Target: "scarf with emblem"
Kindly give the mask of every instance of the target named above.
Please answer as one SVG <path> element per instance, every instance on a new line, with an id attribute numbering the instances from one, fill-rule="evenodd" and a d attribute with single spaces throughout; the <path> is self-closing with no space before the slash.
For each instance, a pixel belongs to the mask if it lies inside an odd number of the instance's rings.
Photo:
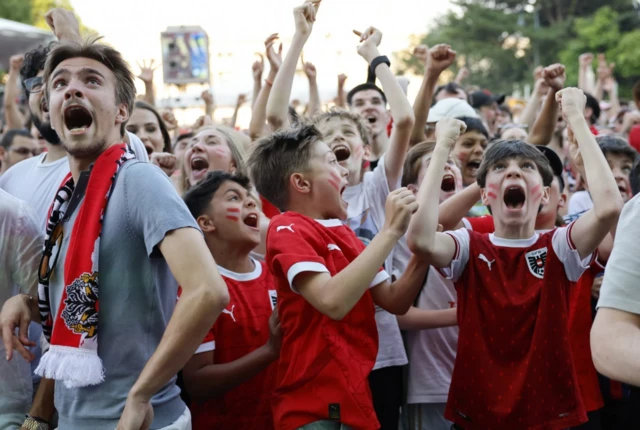
<path id="1" fill-rule="evenodd" d="M 81 387 L 98 384 L 104 381 L 104 369 L 98 353 L 99 271 L 99 250 L 101 229 L 105 211 L 119 170 L 125 162 L 136 156 L 127 144 L 118 144 L 110 147 L 97 158 L 91 171 L 84 199 L 71 232 L 71 236 L 64 263 L 64 286 L 56 316 L 52 316 L 48 280 L 39 284 L 39 308 L 44 334 L 51 345 L 49 351 L 44 354 L 36 371 L 38 375 L 51 379 L 62 380 L 68 388 Z M 51 256 L 52 248 L 47 246 L 57 225 L 64 217 L 61 208 L 72 196 L 75 185 L 70 172 L 62 183 L 51 206 L 46 229 L 44 256 Z"/>

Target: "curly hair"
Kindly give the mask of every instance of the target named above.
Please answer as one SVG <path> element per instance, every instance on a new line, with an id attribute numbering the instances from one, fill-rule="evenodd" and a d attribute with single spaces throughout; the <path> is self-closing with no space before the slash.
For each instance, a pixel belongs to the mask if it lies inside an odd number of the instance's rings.
<path id="1" fill-rule="evenodd" d="M 44 70 L 47 57 L 55 42 L 51 42 L 48 46 L 41 46 L 28 52 L 24 56 L 23 64 L 20 69 L 21 80 L 23 81 L 37 76 L 40 71 Z M 26 97 L 28 98 L 28 94 L 27 90 L 23 88 Z"/>

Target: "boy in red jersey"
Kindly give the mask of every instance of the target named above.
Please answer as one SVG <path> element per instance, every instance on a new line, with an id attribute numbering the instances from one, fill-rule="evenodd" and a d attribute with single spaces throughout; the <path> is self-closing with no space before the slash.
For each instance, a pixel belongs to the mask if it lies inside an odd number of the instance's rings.
<path id="1" fill-rule="evenodd" d="M 341 196 L 348 183 L 348 171 L 338 163 L 335 155 L 322 139 L 320 132 L 312 125 L 305 125 L 298 128 L 280 131 L 258 142 L 247 162 L 259 192 L 284 212 L 272 219 L 267 236 L 267 263 L 275 278 L 279 300 L 278 307 L 283 333 L 283 338 L 273 403 L 274 425 L 277 429 L 288 430 L 307 427 L 334 429 L 342 425 L 355 429 L 378 429 L 379 425 L 374 412 L 367 378 L 375 362 L 378 346 L 374 303 L 393 314 L 403 314 L 409 309 L 422 284 L 428 266 L 413 257 L 401 278 L 393 283 L 389 283 L 389 275 L 381 267 L 386 258 L 406 230 L 411 215 L 417 208 L 414 194 L 405 187 L 390 193 L 386 207 L 386 223 L 367 247 L 339 220 L 347 218 L 347 206 Z"/>
<path id="2" fill-rule="evenodd" d="M 569 226 L 541 234 L 535 232 L 536 216 L 542 205 L 548 202 L 553 173 L 546 158 L 538 149 L 524 142 L 498 142 L 488 149 L 478 173 L 483 202 L 490 207 L 494 218 L 495 234 L 483 235 L 465 229 L 437 234 L 439 186 L 447 158 L 464 125 L 456 120 L 444 120 L 437 124 L 437 145 L 426 177 L 427 185 L 419 191 L 420 210 L 412 220 L 408 237 L 411 251 L 422 256 L 455 282 L 458 298 L 459 344 L 445 416 L 462 429 L 525 428 L 564 428 L 578 425 L 586 420 L 571 353 L 567 327 L 569 282 L 575 282 L 592 261 L 592 253 L 615 224 L 622 202 L 614 178 L 583 116 L 585 97 L 581 90 L 570 88 L 559 91 L 556 97 L 570 126 L 574 132 L 589 180 L 596 188 L 592 190 L 594 208 Z"/>
<path id="3" fill-rule="evenodd" d="M 260 243 L 259 214 L 255 199 L 250 193 L 250 186 L 248 178 L 219 171 L 208 173 L 207 178 L 186 193 L 185 202 L 203 232 L 208 246 L 229 289 L 230 302 L 183 370 L 185 388 L 192 400 L 191 409 L 194 429 L 273 429 L 273 421 L 270 402 L 275 380 L 275 362 L 279 354 L 281 335 L 277 314 L 275 285 L 266 265 L 251 258 L 249 253 Z"/>

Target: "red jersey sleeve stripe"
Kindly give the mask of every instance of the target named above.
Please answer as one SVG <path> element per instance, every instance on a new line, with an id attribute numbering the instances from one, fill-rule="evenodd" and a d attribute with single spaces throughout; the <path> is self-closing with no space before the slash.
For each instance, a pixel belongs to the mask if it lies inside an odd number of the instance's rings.
<path id="1" fill-rule="evenodd" d="M 574 250 L 576 249 L 571 239 L 571 232 L 575 221 L 573 222 L 571 222 L 567 228 L 566 237 L 568 245 L 570 250 Z"/>
<path id="2" fill-rule="evenodd" d="M 454 235 L 447 232 L 445 234 L 449 235 L 454 241 L 455 245 L 455 249 L 454 256 L 452 260 L 452 261 L 457 260 L 460 258 L 460 246 L 458 240 Z"/>
<path id="3" fill-rule="evenodd" d="M 330 273 L 326 266 L 320 263 L 316 262 L 299 262 L 292 265 L 289 269 L 287 273 L 287 279 L 292 291 L 297 292 L 293 285 L 293 281 L 298 274 L 305 272 L 313 272 L 320 273 L 325 272 Z"/>
<path id="4" fill-rule="evenodd" d="M 209 341 L 211 342 L 206 342 L 201 344 L 197 349 L 193 355 L 201 353 L 215 350 L 215 341 Z"/>

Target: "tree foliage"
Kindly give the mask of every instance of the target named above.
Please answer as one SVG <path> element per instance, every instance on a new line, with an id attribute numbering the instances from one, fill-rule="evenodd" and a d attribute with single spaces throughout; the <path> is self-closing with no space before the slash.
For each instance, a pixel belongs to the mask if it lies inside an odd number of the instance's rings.
<path id="1" fill-rule="evenodd" d="M 0 0 L 0 17 L 3 18 L 28 24 L 44 29 L 49 30 L 48 26 L 45 19 L 45 15 L 48 10 L 55 8 L 61 8 L 74 11 L 72 6 L 70 0 Z M 81 35 L 95 33 L 95 31 L 85 26 L 82 22 L 79 16 L 77 16 L 80 26 Z"/>
<path id="2" fill-rule="evenodd" d="M 567 66 L 569 83 L 577 84 L 578 68 L 578 57 L 582 52 L 606 53 L 608 61 L 616 63 L 615 74 L 620 83 L 621 96 L 628 95 L 635 79 L 640 76 L 640 58 L 637 54 L 640 41 L 640 15 L 635 0 L 457 0 L 453 10 L 439 17 L 428 30 L 427 34 L 419 37 L 418 42 L 432 46 L 438 43 L 449 43 L 458 53 L 458 67 L 466 66 L 470 69 L 472 83 L 496 92 L 509 93 L 523 89 L 524 85 L 532 83 L 532 71 L 538 65 L 547 65 L 561 61 Z M 422 65 L 413 59 L 410 50 L 399 54 L 401 61 L 400 71 L 423 72 Z"/>

